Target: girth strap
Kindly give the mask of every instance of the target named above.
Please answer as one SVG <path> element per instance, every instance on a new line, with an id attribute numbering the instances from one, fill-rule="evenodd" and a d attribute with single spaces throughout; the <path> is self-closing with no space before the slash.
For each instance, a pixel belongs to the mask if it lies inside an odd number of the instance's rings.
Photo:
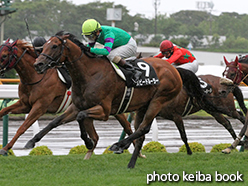
<path id="1" fill-rule="evenodd" d="M 60 113 L 63 112 L 68 108 L 72 101 L 71 94 L 71 88 L 69 89 L 67 89 L 65 93 L 65 95 L 61 104 L 59 108 L 56 113 Z"/>
<path id="2" fill-rule="evenodd" d="M 125 89 L 121 103 L 117 112 L 117 114 L 124 113 L 127 109 L 129 105 L 132 98 L 134 88 L 133 87 L 129 87 L 125 86 Z"/>
<path id="3" fill-rule="evenodd" d="M 182 117 L 187 116 L 191 111 L 193 107 L 192 101 L 192 97 L 189 97 L 186 105 L 184 111 L 182 115 Z"/>

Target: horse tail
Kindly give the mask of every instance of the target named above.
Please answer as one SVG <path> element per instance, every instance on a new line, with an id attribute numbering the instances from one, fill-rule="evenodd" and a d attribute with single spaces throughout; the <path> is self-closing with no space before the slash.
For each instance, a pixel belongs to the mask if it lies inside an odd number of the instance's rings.
<path id="1" fill-rule="evenodd" d="M 188 96 L 192 97 L 199 98 L 201 99 L 204 95 L 205 94 L 200 85 L 200 82 L 198 78 L 192 71 L 178 67 L 177 69 L 180 75 L 183 82 L 183 86 L 186 91 L 188 95 Z"/>
<path id="2" fill-rule="evenodd" d="M 245 114 L 247 113 L 247 109 L 244 102 L 244 99 L 241 89 L 237 86 L 236 85 L 233 91 L 233 94 L 235 97 L 240 107 L 244 113 Z"/>
<path id="3" fill-rule="evenodd" d="M 198 78 L 192 71 L 181 68 L 177 68 L 178 71 L 181 77 L 183 82 L 183 86 L 187 93 L 189 97 L 195 98 L 195 99 L 197 103 L 201 108 L 207 112 L 214 112 L 225 113 L 225 112 L 222 108 L 217 106 L 213 104 L 213 102 L 209 100 L 207 95 L 203 90 L 200 85 L 200 82 Z"/>

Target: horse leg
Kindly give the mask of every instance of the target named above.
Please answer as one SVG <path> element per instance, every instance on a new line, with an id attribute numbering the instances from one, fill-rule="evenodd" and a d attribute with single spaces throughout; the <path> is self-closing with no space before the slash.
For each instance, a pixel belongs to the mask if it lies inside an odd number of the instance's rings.
<path id="1" fill-rule="evenodd" d="M 115 117 L 119 122 L 122 126 L 126 134 L 128 134 L 130 136 L 133 132 L 131 128 L 130 122 L 128 122 L 125 115 L 123 114 L 118 114 L 120 115 L 115 115 Z M 139 154 L 139 157 L 144 158 L 146 158 L 146 156 L 141 154 L 141 151 Z M 135 143 L 136 143 L 134 139 L 133 144 L 135 148 Z M 117 151 L 116 153 L 118 153 Z M 120 153 L 122 153 L 121 151 Z"/>
<path id="2" fill-rule="evenodd" d="M 233 111 L 231 115 L 231 117 L 232 117 L 239 120 L 243 125 L 245 122 L 245 116 L 244 116 L 237 111 Z"/>
<path id="3" fill-rule="evenodd" d="M 20 100 L 18 101 L 12 105 L 8 107 L 3 108 L 0 112 L 0 118 L 5 115 L 10 113 L 14 114 L 27 113 L 28 113 L 30 109 L 31 108 L 27 106 L 22 104 Z"/>
<path id="4" fill-rule="evenodd" d="M 57 117 L 51 122 L 43 129 L 38 133 L 30 140 L 27 143 L 24 148 L 29 149 L 34 147 L 35 145 L 35 143 L 39 142 L 45 135 L 53 129 L 59 126 L 69 122 L 75 120 L 77 115 L 78 111 L 75 106 L 74 104 L 71 104 L 66 110 L 63 114 Z"/>
<path id="5" fill-rule="evenodd" d="M 145 136 L 141 136 L 140 138 L 136 139 L 135 148 L 133 152 L 132 156 L 128 165 L 128 168 L 134 168 L 136 163 L 138 155 L 139 156 L 144 157 L 146 157 L 141 154 L 141 149 L 143 145 L 144 139 L 145 141 Z M 137 114 L 134 126 L 135 128 L 135 130 L 137 130 L 139 126 L 142 121 L 144 116 L 144 112 L 137 112 Z"/>
<path id="6" fill-rule="evenodd" d="M 92 150 L 93 149 L 95 145 L 93 144 L 95 143 L 92 139 L 88 138 L 86 128 L 87 127 L 92 129 L 91 125 L 93 125 L 93 121 L 92 119 L 92 123 L 87 124 L 85 121 L 86 118 L 90 118 L 100 120 L 104 120 L 104 121 L 108 120 L 108 116 L 110 115 L 104 113 L 104 110 L 102 106 L 101 105 L 97 105 L 89 109 L 82 111 L 79 112 L 77 116 L 77 121 L 78 121 L 81 133 L 81 137 L 84 141 L 86 146 L 89 150 Z M 111 110 L 109 109 L 105 109 L 105 111 L 107 110 Z M 92 132 L 91 130 L 90 132 Z M 88 125 L 90 126 L 87 126 Z"/>
<path id="7" fill-rule="evenodd" d="M 231 135 L 234 140 L 237 138 L 236 133 L 235 133 L 229 120 L 222 115 L 223 114 L 217 113 L 211 113 L 211 114 L 215 119 L 216 121 L 226 128 L 226 129 Z"/>
<path id="8" fill-rule="evenodd" d="M 233 89 L 233 94 L 238 102 L 238 104 L 239 104 L 241 108 L 244 113 L 247 113 L 247 109 L 244 103 L 244 98 L 242 92 L 238 86 L 235 86 L 234 91 Z"/>
<path id="9" fill-rule="evenodd" d="M 128 168 L 134 168 L 137 160 L 137 158 L 139 155 L 143 145 L 143 143 L 145 139 L 145 135 L 142 136 L 137 139 L 136 140 L 135 148 L 132 155 L 130 162 L 128 164 Z"/>
<path id="10" fill-rule="evenodd" d="M 117 114 L 119 115 L 115 115 L 115 117 L 119 122 L 123 128 L 126 134 L 127 133 L 129 135 L 131 135 L 133 132 L 131 128 L 130 122 L 128 122 L 125 115 L 123 114 Z"/>
<path id="11" fill-rule="evenodd" d="M 43 109 L 37 106 L 41 104 L 34 104 L 28 116 L 22 125 L 21 125 L 12 139 L 7 145 L 0 150 L 0 154 L 5 155 L 9 149 L 11 149 L 16 141 L 38 118 L 44 114 L 46 110 Z"/>
<path id="12" fill-rule="evenodd" d="M 162 103 L 161 105 L 159 101 L 154 101 L 153 103 L 151 102 L 148 109 L 147 110 L 144 116 L 144 120 L 143 121 L 136 131 L 128 137 L 112 145 L 109 149 L 109 150 L 114 151 L 123 151 L 123 150 L 128 148 L 132 142 L 134 140 L 144 135 L 150 131 L 150 128 L 153 120 L 161 109 L 162 107 Z M 157 109 L 154 109 L 155 108 Z M 137 118 L 136 119 L 137 121 Z"/>
<path id="13" fill-rule="evenodd" d="M 94 147 L 94 143 L 92 139 L 88 138 L 86 129 L 85 124 L 84 122 L 87 117 L 88 119 L 88 116 L 86 112 L 84 111 L 80 111 L 77 116 L 76 120 L 78 121 L 80 129 L 81 135 L 81 139 L 84 140 L 85 144 L 87 149 L 92 150 Z"/>
<path id="14" fill-rule="evenodd" d="M 239 144 L 241 140 L 244 135 L 247 137 L 248 135 L 248 126 L 247 128 L 248 122 L 248 113 L 246 113 L 246 116 L 245 123 L 240 132 L 238 136 L 234 141 L 231 146 L 223 150 L 222 149 L 222 153 L 228 154 L 231 153 L 231 150 L 236 148 L 238 144 Z"/>
<path id="15" fill-rule="evenodd" d="M 192 152 L 189 146 L 187 136 L 185 130 L 184 124 L 181 116 L 178 115 L 174 117 L 173 120 L 175 123 L 179 131 L 181 138 L 184 143 L 187 150 L 187 154 L 190 155 L 192 155 Z"/>
<path id="16" fill-rule="evenodd" d="M 86 161 L 86 159 L 90 159 L 91 155 L 92 155 L 95 148 L 98 142 L 99 138 L 98 134 L 96 132 L 95 128 L 93 124 L 93 119 L 89 118 L 85 118 L 84 123 L 86 132 L 88 133 L 89 137 L 93 142 L 93 146 L 94 145 L 92 149 L 89 149 L 84 158 Z"/>

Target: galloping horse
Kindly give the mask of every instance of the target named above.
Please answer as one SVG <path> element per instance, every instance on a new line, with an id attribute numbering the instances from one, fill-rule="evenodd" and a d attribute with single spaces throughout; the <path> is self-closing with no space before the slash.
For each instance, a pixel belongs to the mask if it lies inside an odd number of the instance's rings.
<path id="1" fill-rule="evenodd" d="M 43 53 L 37 59 L 34 65 L 38 73 L 44 73 L 47 69 L 60 64 L 64 62 L 71 75 L 73 83 L 72 90 L 72 103 L 66 112 L 52 121 L 55 123 L 62 122 L 69 116 L 77 116 L 77 120 L 79 124 L 81 133 L 81 138 L 85 141 L 85 145 L 89 150 L 84 158 L 89 159 L 98 141 L 98 136 L 93 125 L 93 120 L 108 120 L 110 115 L 116 115 L 123 96 L 124 91 L 126 86 L 124 81 L 116 74 L 111 64 L 106 58 L 94 57 L 87 53 L 87 48 L 81 44 L 81 47 L 74 43 L 78 40 L 72 38 L 72 34 L 64 34 L 60 32 L 48 40 L 44 46 Z M 125 112 L 137 111 L 135 125 L 136 131 L 120 143 L 120 147 L 114 151 L 121 151 L 129 147 L 133 140 L 141 137 L 149 132 L 152 122 L 163 106 L 168 104 L 172 99 L 176 97 L 181 90 L 182 86 L 182 81 L 179 72 L 173 66 L 161 59 L 155 58 L 145 58 L 144 60 L 154 68 L 160 82 L 159 84 L 141 87 L 134 87 L 132 98 Z M 135 147 L 135 151 L 139 152 L 143 144 L 139 140 Z M 132 169 L 135 165 L 135 161 L 127 165 Z M 146 64 L 146 70 L 150 67 Z M 86 135 L 88 134 L 90 138 Z"/>
<path id="2" fill-rule="evenodd" d="M 237 56 L 234 61 L 230 62 L 229 63 L 225 57 L 224 56 L 225 65 L 226 63 L 226 68 L 224 72 L 223 71 L 223 76 L 232 80 L 234 84 L 239 85 L 241 82 L 242 80 L 247 86 L 248 84 L 248 79 L 247 81 L 248 71 L 248 64 L 244 63 L 242 63 L 242 59 L 239 64 L 239 60 Z M 231 146 L 227 148 L 222 151 L 224 153 L 231 153 L 231 150 L 237 147 L 237 146 L 240 142 L 242 137 L 245 135 L 247 141 L 248 132 L 247 128 L 248 122 L 248 113 L 246 113 L 245 123 L 238 136 L 234 141 Z"/>
<path id="3" fill-rule="evenodd" d="M 222 108 L 222 113 L 210 111 L 204 108 L 199 104 L 196 103 L 194 99 L 191 98 L 190 94 L 186 93 L 189 92 L 183 88 L 176 98 L 167 107 L 163 107 L 159 115 L 166 119 L 174 121 L 180 133 L 182 141 L 184 142 L 187 149 L 187 154 L 193 154 L 187 142 L 187 139 L 183 121 L 183 117 L 197 112 L 202 109 L 212 115 L 216 120 L 219 123 L 225 127 L 234 139 L 237 137 L 235 133 L 229 120 L 221 114 L 225 114 L 231 117 L 240 120 L 243 124 L 245 121 L 245 117 L 238 112 L 235 107 L 233 95 L 231 92 L 229 95 L 229 91 L 233 91 L 230 87 L 225 85 L 221 85 L 220 82 L 222 78 L 216 76 L 210 75 L 201 75 L 200 78 L 204 81 L 212 86 L 212 93 L 207 96 L 208 99 L 211 100 L 214 105 L 217 105 Z M 238 98 L 240 92 L 237 90 L 236 92 L 236 87 L 231 87 L 235 89 L 234 93 Z M 225 94 L 221 92 L 226 90 Z M 244 100 L 241 100 L 241 104 L 242 102 Z"/>
<path id="4" fill-rule="evenodd" d="M 38 118 L 46 113 L 57 113 L 57 111 L 62 111 L 60 105 L 67 105 L 63 100 L 66 95 L 67 89 L 65 84 L 61 81 L 59 77 L 56 69 L 50 69 L 44 74 L 39 74 L 35 71 L 34 64 L 36 57 L 35 53 L 32 46 L 27 42 L 21 40 L 17 40 L 10 44 L 8 39 L 4 44 L 0 46 L 0 73 L 2 74 L 10 69 L 14 68 L 18 74 L 20 78 L 20 82 L 18 92 L 19 96 L 19 100 L 14 104 L 1 110 L 0 113 L 0 117 L 10 113 L 14 114 L 29 113 L 28 117 L 25 120 L 21 126 L 20 126 L 12 140 L 4 147 L 0 150 L 0 154 L 6 154 L 8 150 L 12 148 L 14 144 L 17 140 Z M 131 134 L 132 132 L 130 124 L 126 119 L 125 115 L 117 115 L 116 118 L 122 125 L 127 134 Z M 63 122 L 66 123 L 72 121 L 76 119 L 76 117 L 69 117 Z M 28 144 L 24 147 L 29 148 L 33 148 L 32 144 Z"/>

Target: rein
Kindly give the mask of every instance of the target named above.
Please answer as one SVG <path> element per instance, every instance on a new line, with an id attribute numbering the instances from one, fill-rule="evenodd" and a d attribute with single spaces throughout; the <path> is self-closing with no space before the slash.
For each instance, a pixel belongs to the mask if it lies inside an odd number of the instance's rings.
<path id="1" fill-rule="evenodd" d="M 47 72 L 48 71 L 46 71 L 41 79 L 36 82 L 32 83 L 26 83 L 22 81 L 21 82 L 22 84 L 27 85 L 34 85 L 40 83 L 44 78 Z"/>
<path id="2" fill-rule="evenodd" d="M 71 49 L 69 47 L 65 45 L 67 43 L 60 37 L 55 35 L 54 37 L 56 37 L 61 41 L 62 45 L 61 51 L 60 52 L 58 56 L 54 58 L 53 57 L 43 53 L 39 54 L 42 55 L 49 59 L 49 63 L 46 65 L 49 67 L 54 67 L 55 65 L 60 63 L 61 58 L 63 54 L 63 51 L 65 47 L 69 50 Z M 71 62 L 67 60 L 68 62 L 73 63 L 77 61 L 82 58 L 82 57 L 84 53 L 83 51 L 82 51 L 81 55 L 76 59 L 72 61 Z M 65 55 L 66 59 L 68 59 L 67 55 L 66 57 Z M 56 59 L 57 57 L 57 61 Z"/>

